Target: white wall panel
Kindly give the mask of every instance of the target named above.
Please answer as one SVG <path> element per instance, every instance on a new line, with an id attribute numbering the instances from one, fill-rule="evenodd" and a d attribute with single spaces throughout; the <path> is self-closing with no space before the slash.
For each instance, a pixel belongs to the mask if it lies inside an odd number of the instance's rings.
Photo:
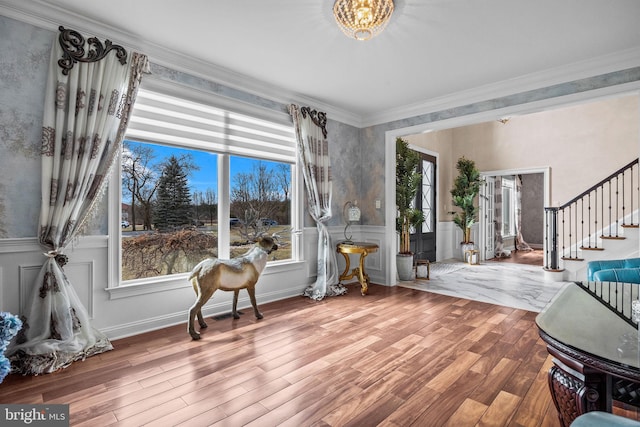
<path id="1" fill-rule="evenodd" d="M 94 306 L 93 289 L 93 262 L 90 261 L 77 263 L 71 262 L 64 267 L 64 271 L 73 287 L 80 300 L 87 310 L 90 317 L 93 317 Z M 18 305 L 19 309 L 18 314 L 24 314 L 26 306 L 29 302 L 31 293 L 36 285 L 36 280 L 43 264 L 33 264 L 31 265 L 18 265 L 19 300 Z"/>
<path id="2" fill-rule="evenodd" d="M 91 319 L 94 317 L 94 300 L 93 296 L 94 290 L 94 261 L 84 261 L 82 262 L 69 262 L 64 268 L 68 278 L 80 300 L 84 305 Z"/>
<path id="3" fill-rule="evenodd" d="M 19 310 L 16 314 L 24 314 L 31 294 L 33 291 L 38 274 L 42 266 L 41 264 L 35 265 L 18 265 L 19 289 Z"/>
<path id="4" fill-rule="evenodd" d="M 106 235 L 79 239 L 66 253 L 70 261 L 64 268 L 65 272 L 92 319 L 93 326 L 115 339 L 181 323 L 185 323 L 185 339 L 189 339 L 186 333 L 187 314 L 196 297 L 185 276 L 183 284 L 178 282 L 173 288 L 154 292 L 137 292 L 133 289 L 126 290 L 117 298 L 112 298 L 108 289 L 108 252 Z M 2 239 L 0 243 L 0 310 L 21 314 L 45 258 L 36 239 Z M 258 305 L 301 295 L 306 286 L 315 280 L 317 262 L 317 230 L 313 227 L 304 228 L 303 241 L 306 262 L 270 265 L 264 271 L 256 288 Z M 353 233 L 355 240 L 377 243 L 381 246 L 378 252 L 368 255 L 364 265 L 372 283 L 384 284 L 385 270 L 383 261 L 387 250 L 383 245 L 384 228 L 375 226 L 354 226 Z M 233 293 L 217 291 L 202 311 L 206 317 L 230 312 Z M 330 227 L 332 242 L 344 240 L 343 227 Z M 250 308 L 250 302 L 246 292 L 240 292 L 239 308 Z M 344 271 L 344 258 L 336 253 L 340 272 Z M 357 265 L 358 260 L 354 257 L 351 261 L 352 266 Z M 245 316 L 253 316 L 251 310 L 247 310 Z"/>

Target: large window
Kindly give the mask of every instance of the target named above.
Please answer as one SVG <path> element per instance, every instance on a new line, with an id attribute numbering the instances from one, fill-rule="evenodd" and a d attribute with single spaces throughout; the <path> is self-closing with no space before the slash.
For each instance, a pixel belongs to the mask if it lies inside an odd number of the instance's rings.
<path id="1" fill-rule="evenodd" d="M 205 257 L 234 257 L 249 250 L 258 236 L 265 235 L 275 236 L 280 247 L 270 255 L 270 262 L 297 259 L 291 232 L 296 226 L 293 206 L 297 206 L 295 187 L 295 149 L 293 127 L 283 119 L 276 121 L 235 112 L 228 109 L 141 89 L 131 119 L 121 157 L 121 214 L 120 281 L 129 282 L 186 273 Z"/>

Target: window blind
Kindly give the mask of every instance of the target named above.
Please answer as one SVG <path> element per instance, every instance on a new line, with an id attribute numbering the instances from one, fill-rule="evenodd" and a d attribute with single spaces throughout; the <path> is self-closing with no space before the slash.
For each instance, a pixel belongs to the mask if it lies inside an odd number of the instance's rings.
<path id="1" fill-rule="evenodd" d="M 146 90 L 141 88 L 138 93 L 125 138 L 143 142 L 160 143 L 177 146 L 183 146 L 234 155 L 291 163 L 296 162 L 295 139 L 293 125 L 289 126 L 241 114 L 224 109 Z"/>

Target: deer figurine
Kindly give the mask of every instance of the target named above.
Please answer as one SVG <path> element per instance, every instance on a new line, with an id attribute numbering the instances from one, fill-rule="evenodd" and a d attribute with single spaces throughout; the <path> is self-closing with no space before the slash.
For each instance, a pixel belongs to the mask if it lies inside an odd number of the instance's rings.
<path id="1" fill-rule="evenodd" d="M 216 290 L 230 291 L 234 292 L 232 312 L 234 318 L 238 320 L 237 303 L 240 289 L 247 289 L 257 319 L 262 319 L 263 316 L 258 309 L 255 296 L 255 286 L 266 264 L 268 255 L 278 247 L 273 238 L 268 236 L 260 236 L 256 241 L 254 247 L 241 256 L 227 260 L 215 258 L 207 258 L 195 266 L 190 275 L 189 279 L 196 294 L 196 299 L 189 311 L 188 332 L 194 341 L 200 339 L 200 335 L 195 329 L 194 324 L 196 316 L 201 329 L 207 328 L 207 324 L 204 320 L 201 309 L 204 304 L 210 299 Z"/>

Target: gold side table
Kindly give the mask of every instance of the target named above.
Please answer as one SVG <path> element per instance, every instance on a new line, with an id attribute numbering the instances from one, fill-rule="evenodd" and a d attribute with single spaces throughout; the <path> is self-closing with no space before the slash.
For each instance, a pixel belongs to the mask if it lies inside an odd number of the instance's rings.
<path id="1" fill-rule="evenodd" d="M 375 253 L 379 248 L 378 244 L 366 242 L 342 242 L 337 244 L 337 252 L 343 255 L 345 259 L 346 265 L 344 272 L 340 275 L 339 280 L 341 284 L 343 280 L 348 280 L 354 277 L 356 277 L 361 285 L 361 293 L 364 297 L 368 292 L 369 278 L 365 271 L 364 263 L 366 256 L 370 253 Z M 354 268 L 350 273 L 350 254 L 359 254 L 359 266 Z"/>

